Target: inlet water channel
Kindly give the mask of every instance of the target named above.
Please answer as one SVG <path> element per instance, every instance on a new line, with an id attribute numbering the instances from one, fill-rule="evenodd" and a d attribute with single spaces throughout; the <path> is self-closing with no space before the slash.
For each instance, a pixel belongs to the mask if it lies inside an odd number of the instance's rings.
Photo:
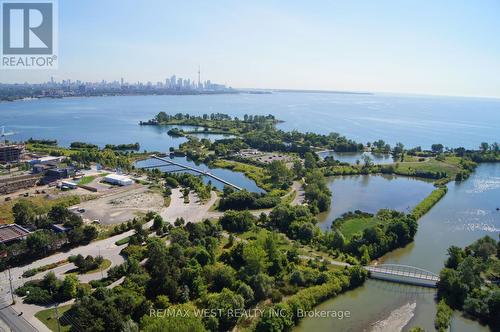
<path id="1" fill-rule="evenodd" d="M 209 168 L 206 164 L 200 163 L 196 163 L 186 157 L 170 157 L 171 160 L 184 165 L 193 167 L 210 173 L 225 180 L 251 192 L 261 193 L 265 191 L 258 187 L 254 181 L 244 175 L 243 173 L 221 168 Z M 145 159 L 147 160 L 138 161 L 135 166 L 139 168 L 158 165 L 162 165 L 161 161 L 154 159 Z M 210 181 L 217 188 L 221 190 L 224 188 L 224 184 L 207 176 L 203 176 L 203 180 L 206 184 Z M 157 168 L 163 172 L 176 171 L 181 169 L 177 166 L 163 166 Z M 196 175 L 200 174 L 190 171 L 181 171 Z"/>
<path id="2" fill-rule="evenodd" d="M 495 209 L 500 206 L 500 164 L 481 164 L 470 178 L 461 183 L 450 182 L 447 195 L 419 220 L 419 228 L 414 242 L 404 248 L 389 253 L 381 259 L 381 263 L 392 263 L 416 266 L 438 274 L 443 265 L 447 248 L 452 245 L 463 247 L 486 235 L 498 238 L 500 230 L 500 212 Z M 435 291 L 427 289 L 372 280 L 368 280 L 364 286 L 348 292 L 321 304 L 316 308 L 322 310 L 349 310 L 352 317 L 341 320 L 329 318 L 305 318 L 294 332 L 313 331 L 392 331 L 400 329 L 406 331 L 415 326 L 419 326 L 428 331 L 434 331 L 433 322 L 436 310 L 435 300 Z M 451 331 L 488 331 L 488 328 L 463 317 L 457 311 L 452 318 Z"/>
<path id="3" fill-rule="evenodd" d="M 332 197 L 331 208 L 326 212 L 322 213 L 318 216 L 319 224 L 322 229 L 330 229 L 333 220 L 350 211 L 360 210 L 364 212 L 374 213 L 383 208 L 393 209 L 403 212 L 408 212 L 435 189 L 431 182 L 409 177 L 393 175 L 357 175 L 353 176 L 336 176 L 328 178 L 328 185 L 333 194 Z"/>

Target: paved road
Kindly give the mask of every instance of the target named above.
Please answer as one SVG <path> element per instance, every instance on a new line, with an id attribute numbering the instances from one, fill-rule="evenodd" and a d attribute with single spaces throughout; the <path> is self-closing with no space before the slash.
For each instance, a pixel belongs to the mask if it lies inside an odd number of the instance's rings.
<path id="1" fill-rule="evenodd" d="M 12 268 L 11 272 L 13 288 L 15 289 L 21 286 L 29 279 L 39 279 L 49 271 L 40 273 L 30 278 L 22 278 L 23 271 L 57 262 L 65 259 L 72 255 L 76 255 L 81 254 L 85 256 L 89 255 L 96 256 L 100 253 L 104 257 L 111 260 L 113 266 L 123 263 L 123 257 L 119 255 L 120 251 L 127 245 L 117 246 L 114 244 L 118 240 L 134 234 L 135 230 L 131 230 L 124 233 L 102 240 L 91 243 L 87 245 L 74 248 L 68 251 L 55 254 L 36 261 L 25 266 Z M 0 311 L 0 319 L 14 331 L 38 331 L 25 319 L 33 320 L 33 325 L 37 321 L 33 313 L 46 308 L 38 306 L 24 304 L 18 299 L 15 309 L 10 306 L 11 298 L 8 272 L 4 271 L 0 276 L 0 305 L 2 309 Z M 85 275 L 77 275 L 81 282 L 86 282 L 101 278 L 101 272 Z M 64 277 L 64 272 L 72 268 L 74 264 L 66 264 L 53 270 L 59 278 Z M 150 227 L 152 222 L 144 224 L 144 227 Z M 26 319 L 21 316 L 17 314 L 22 311 Z M 107 276 L 107 272 L 105 270 L 102 275 Z"/>
<path id="2" fill-rule="evenodd" d="M 322 258 L 318 257 L 322 263 L 323 261 L 327 262 L 329 264 L 338 266 L 343 267 L 347 267 L 351 266 L 351 264 L 344 262 L 337 261 L 326 258 Z M 307 260 L 315 260 L 318 258 L 309 256 L 303 255 L 299 255 L 299 258 Z"/>
<path id="3" fill-rule="evenodd" d="M 38 330 L 36 329 L 13 309 L 10 305 L 11 304 L 4 301 L 0 301 L 0 319 L 9 327 L 11 331 L 18 332 L 37 332 Z"/>

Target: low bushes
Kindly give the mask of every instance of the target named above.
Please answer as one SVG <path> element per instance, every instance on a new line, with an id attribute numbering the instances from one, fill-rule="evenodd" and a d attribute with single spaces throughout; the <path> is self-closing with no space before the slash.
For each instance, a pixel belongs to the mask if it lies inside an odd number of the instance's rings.
<path id="1" fill-rule="evenodd" d="M 115 245 L 119 246 L 127 243 L 130 241 L 130 236 L 123 238 L 115 242 Z"/>
<path id="2" fill-rule="evenodd" d="M 437 311 L 434 323 L 435 328 L 439 331 L 437 332 L 444 332 L 448 331 L 449 328 L 452 315 L 452 309 L 448 306 L 444 300 L 442 300 L 438 303 L 437 307 Z"/>
<path id="3" fill-rule="evenodd" d="M 264 312 L 263 316 L 256 326 L 255 331 L 284 331 L 291 330 L 293 326 L 297 325 L 301 318 L 300 312 L 310 311 L 317 305 L 326 300 L 350 288 L 354 288 L 363 283 L 367 276 L 367 272 L 359 266 L 330 275 L 330 279 L 326 283 L 304 289 L 289 297 L 284 301 L 273 306 Z"/>
<path id="4" fill-rule="evenodd" d="M 411 215 L 417 220 L 427 213 L 447 192 L 447 187 L 443 186 L 436 189 L 413 209 Z"/>
<path id="5" fill-rule="evenodd" d="M 68 263 L 68 259 L 65 259 L 60 261 L 42 266 L 37 268 L 30 269 L 23 272 L 22 277 L 26 278 L 31 277 L 41 272 L 47 271 L 48 270 L 53 269 L 61 265 Z"/>
<path id="6" fill-rule="evenodd" d="M 73 275 L 68 275 L 62 280 L 58 279 L 53 272 L 48 272 L 42 280 L 29 281 L 15 291 L 18 296 L 24 297 L 24 303 L 34 304 L 47 305 L 56 301 L 63 302 L 75 297 L 80 290 L 81 286 L 77 278 Z"/>
<path id="7" fill-rule="evenodd" d="M 234 210 L 259 209 L 271 208 L 279 204 L 281 201 L 280 197 L 274 196 L 267 194 L 260 194 L 249 192 L 245 190 L 231 192 L 227 192 L 227 190 L 225 190 L 227 193 L 221 199 L 219 203 L 219 209 L 223 211 L 231 209 Z"/>
<path id="8" fill-rule="evenodd" d="M 98 256 L 94 257 L 90 255 L 89 255 L 85 257 L 80 254 L 78 255 L 69 257 L 69 261 L 73 263 L 77 266 L 79 272 L 81 273 L 85 273 L 92 270 L 98 269 L 104 261 L 103 257 L 102 256 Z"/>

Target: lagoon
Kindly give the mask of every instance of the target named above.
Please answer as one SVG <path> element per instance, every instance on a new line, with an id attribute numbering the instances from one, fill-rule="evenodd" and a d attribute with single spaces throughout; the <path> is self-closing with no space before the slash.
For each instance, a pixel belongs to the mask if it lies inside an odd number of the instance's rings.
<path id="1" fill-rule="evenodd" d="M 431 181 L 425 181 L 416 178 L 393 175 L 355 175 L 353 176 L 334 176 L 328 178 L 328 185 L 333 194 L 331 198 L 332 202 L 329 210 L 319 215 L 318 218 L 320 227 L 325 230 L 330 228 L 332 221 L 339 217 L 346 212 L 358 210 L 365 212 L 374 213 L 383 208 L 392 209 L 407 213 L 435 189 Z"/>
<path id="2" fill-rule="evenodd" d="M 425 215 L 419 221 L 419 228 L 414 241 L 407 246 L 389 253 L 381 258 L 379 262 L 417 266 L 438 274 L 444 263 L 447 248 L 452 245 L 463 247 L 486 235 L 498 238 L 500 231 L 500 212 L 495 209 L 500 206 L 500 164 L 481 164 L 468 180 L 460 183 L 453 182 L 448 185 L 448 193 Z M 436 311 L 434 299 L 435 293 L 424 288 L 395 284 L 373 280 L 368 280 L 365 285 L 323 303 L 317 307 L 326 310 L 351 310 L 351 318 L 340 321 L 331 321 L 324 319 L 304 319 L 295 330 L 296 332 L 309 331 L 330 331 L 334 332 L 372 330 L 376 322 L 381 321 L 389 322 L 388 317 L 407 303 L 416 303 L 414 310 L 408 313 L 410 319 L 402 331 L 408 331 L 411 327 L 420 326 L 427 331 L 434 331 L 433 322 Z M 488 328 L 465 318 L 455 312 L 452 321 L 451 331 L 488 331 Z"/>
<path id="3" fill-rule="evenodd" d="M 205 163 L 197 163 L 185 157 L 169 157 L 174 161 L 184 165 L 193 167 L 203 171 L 207 171 L 214 175 L 251 192 L 263 193 L 265 191 L 257 186 L 255 182 L 247 177 L 242 173 L 220 168 L 209 168 Z M 139 168 L 149 166 L 161 165 L 161 161 L 154 159 L 146 159 L 137 162 L 135 166 Z M 209 177 L 203 176 L 203 181 L 206 183 L 211 182 L 217 189 L 221 190 L 224 188 L 224 184 L 216 180 Z M 157 168 L 164 172 L 178 170 L 178 166 L 170 165 L 172 166 L 165 166 L 159 167 Z M 200 174 L 190 171 L 182 171 L 196 175 Z"/>

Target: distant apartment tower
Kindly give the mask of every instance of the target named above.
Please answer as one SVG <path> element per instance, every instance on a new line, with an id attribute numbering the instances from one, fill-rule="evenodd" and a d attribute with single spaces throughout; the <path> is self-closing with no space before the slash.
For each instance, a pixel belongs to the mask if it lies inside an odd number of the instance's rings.
<path id="1" fill-rule="evenodd" d="M 24 147 L 23 145 L 11 144 L 1 144 L 0 142 L 0 163 L 6 163 L 15 162 L 19 161 L 24 151 Z"/>

